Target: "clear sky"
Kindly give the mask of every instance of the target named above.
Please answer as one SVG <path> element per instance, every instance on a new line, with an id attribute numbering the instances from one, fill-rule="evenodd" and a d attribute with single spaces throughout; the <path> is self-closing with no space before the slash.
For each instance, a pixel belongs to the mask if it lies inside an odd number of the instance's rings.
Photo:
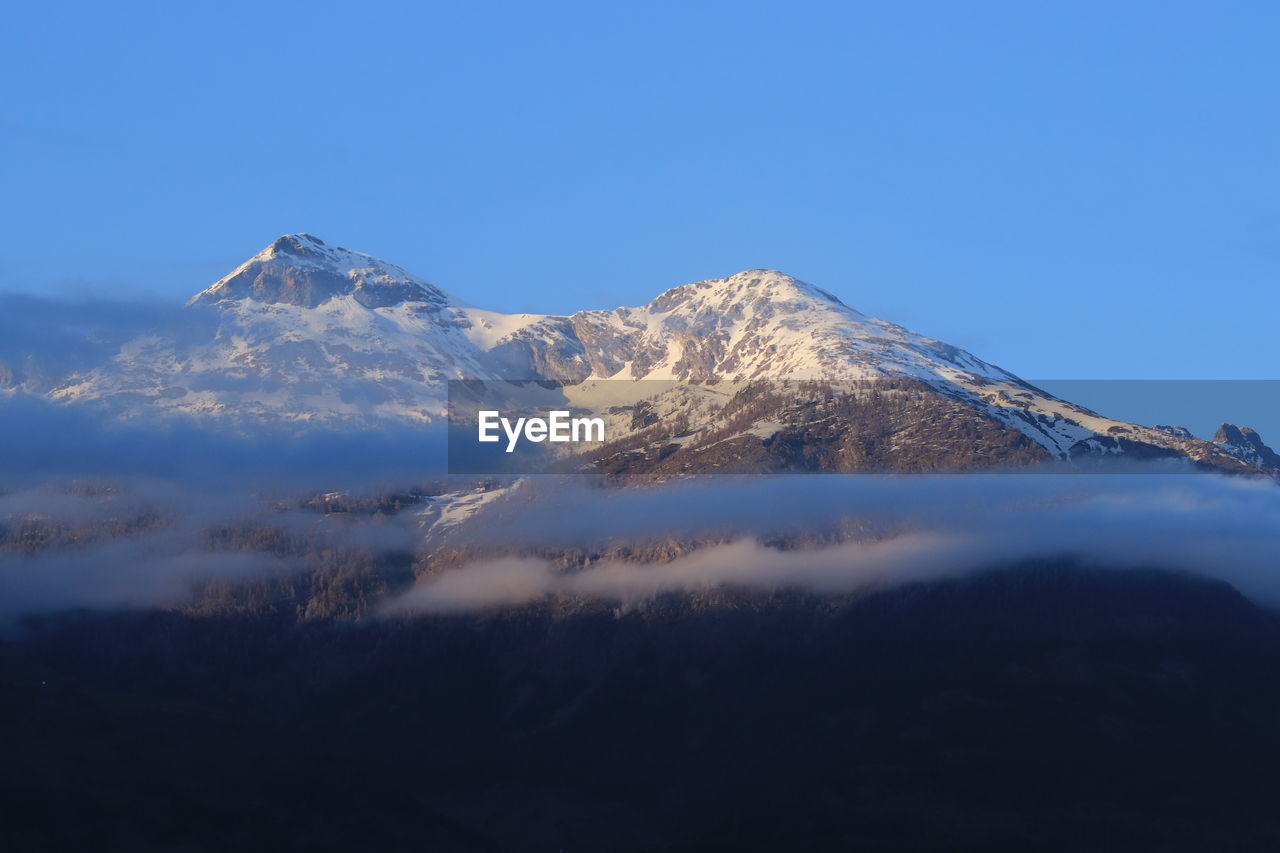
<path id="1" fill-rule="evenodd" d="M 665 287 L 754 267 L 777 267 L 834 292 L 850 305 L 950 341 L 1029 378 L 1280 378 L 1280 4 L 1216 2 L 504 3 L 11 3 L 6 8 L 0 64 L 4 108 L 0 128 L 0 288 L 148 292 L 184 299 L 284 232 L 301 231 L 402 264 L 472 303 L 496 309 L 558 312 L 645 302 Z"/>

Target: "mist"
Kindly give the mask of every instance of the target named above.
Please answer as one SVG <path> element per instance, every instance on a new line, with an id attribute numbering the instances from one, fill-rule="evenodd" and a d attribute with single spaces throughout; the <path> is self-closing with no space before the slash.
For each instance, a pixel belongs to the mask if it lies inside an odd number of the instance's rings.
<path id="1" fill-rule="evenodd" d="M 109 404 L 51 402 L 45 395 L 74 377 L 109 361 L 124 343 L 143 335 L 158 334 L 178 348 L 213 340 L 221 322 L 216 309 L 174 301 L 71 294 L 56 296 L 0 292 L 0 447 L 0 488 L 57 478 L 130 476 L 174 479 L 192 488 L 357 488 L 394 480 L 442 475 L 446 468 L 445 431 L 441 425 L 264 422 L 227 417 L 213 418 L 155 414 L 144 419 L 122 418 Z"/>
<path id="2" fill-rule="evenodd" d="M 793 588 L 835 593 L 942 577 L 1035 559 L 1064 557 L 1099 566 L 1167 568 L 1224 580 L 1263 604 L 1280 603 L 1280 490 L 1274 481 L 1167 473 L 880 475 L 707 476 L 691 482 L 607 489 L 588 478 L 531 477 L 507 499 L 495 501 L 449 535 L 451 547 L 510 552 L 442 572 L 383 604 L 385 614 L 430 613 L 519 605 L 551 596 L 584 597 L 629 603 L 659 594 L 727 587 L 762 589 Z M 336 519 L 298 509 L 298 501 L 321 490 L 373 494 L 447 480 L 444 426 L 268 424 L 169 416 L 124 421 L 98 405 L 53 403 L 41 396 L 63 379 L 103 361 L 125 340 L 159 329 L 176 340 L 209 338 L 217 318 L 205 310 L 140 301 L 0 294 L 0 477 L 0 522 L 8 532 L 36 516 L 56 526 L 94 525 L 120 533 L 46 548 L 0 550 L 0 615 L 61 609 L 152 606 L 183 600 L 194 583 L 210 577 L 237 581 L 271 572 L 300 570 L 268 555 L 217 553 L 208 549 L 205 534 L 214 525 L 265 524 L 335 547 L 420 553 L 428 547 L 413 512 L 390 517 Z M 522 552 L 594 548 L 690 539 L 700 548 L 665 563 L 596 559 L 572 574 Z"/>
<path id="3" fill-rule="evenodd" d="M 108 610 L 182 606 L 191 602 L 202 586 L 216 580 L 233 584 L 260 579 L 300 576 L 324 567 L 326 558 L 351 553 L 412 553 L 422 539 L 412 512 L 387 517 L 377 513 L 328 513 L 303 505 L 298 494 L 286 501 L 236 488 L 191 487 L 178 480 L 134 477 L 41 482 L 13 488 L 0 496 L 0 629 L 10 629 L 26 615 L 83 609 Z"/>
<path id="4" fill-rule="evenodd" d="M 178 338 L 202 335 L 211 336 L 217 326 L 217 318 L 209 311 L 185 308 L 181 303 L 160 299 L 132 299 L 90 294 L 48 296 L 26 293 L 0 292 L 0 381 L 0 385 L 38 392 L 47 390 L 74 372 L 92 368 L 108 358 L 126 341 L 135 336 L 161 329 Z"/>
<path id="5" fill-rule="evenodd" d="M 494 536 L 523 536 L 536 529 L 542 542 L 606 541 L 616 536 L 655 537 L 697 529 L 731 531 L 732 541 L 698 550 L 669 562 L 651 563 L 602 559 L 577 572 L 558 571 L 549 560 L 522 557 L 479 560 L 426 580 L 383 607 L 386 615 L 445 612 L 515 605 L 552 597 L 592 597 L 629 604 L 660 594 L 727 587 L 762 590 L 793 589 L 835 594 L 947 577 L 1045 559 L 1069 559 L 1082 565 L 1120 569 L 1149 568 L 1188 572 L 1229 583 L 1260 604 L 1280 607 L 1280 490 L 1273 481 L 1200 475 L 1007 476 L 971 475 L 935 477 L 828 476 L 692 484 L 602 496 L 580 492 L 562 494 L 554 507 L 539 507 Z M 882 532 L 827 547 L 782 549 L 764 544 L 765 538 L 843 519 L 871 519 Z"/>
<path id="6" fill-rule="evenodd" d="M 282 562 L 260 554 L 212 553 L 187 550 L 183 545 L 168 547 L 172 541 L 127 541 L 107 543 L 76 551 L 55 553 L 31 558 L 0 558 L 0 627 L 13 618 L 27 614 L 82 609 L 112 610 L 170 606 L 186 601 L 190 597 L 193 584 L 216 579 L 241 580 L 284 568 Z"/>
<path id="7" fill-rule="evenodd" d="M 145 477 L 182 483 L 186 488 L 250 489 L 367 488 L 390 482 L 403 484 L 417 478 L 441 477 L 445 471 L 445 429 L 435 425 L 340 426 L 249 425 L 179 416 L 156 417 L 143 422 L 115 419 L 111 413 L 93 405 L 59 405 L 20 393 L 0 404 L 0 441 L 10 451 L 0 455 L 0 483 L 28 483 L 60 479 L 95 477 Z"/>

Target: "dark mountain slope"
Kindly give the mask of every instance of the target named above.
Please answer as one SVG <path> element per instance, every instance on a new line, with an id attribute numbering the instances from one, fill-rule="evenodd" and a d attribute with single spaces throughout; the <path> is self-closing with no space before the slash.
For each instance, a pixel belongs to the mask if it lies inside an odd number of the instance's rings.
<path id="1" fill-rule="evenodd" d="M 606 610 L 562 620 L 536 610 L 353 626 L 287 624 L 267 618 L 197 619 L 167 614 L 62 619 L 3 647 L 0 704 L 5 849 L 256 850 L 1273 850 L 1280 841 L 1280 726 L 1280 617 L 1252 606 L 1227 586 L 1161 573 L 1086 571 L 1051 565 L 840 600 L 779 596 L 706 612 L 675 598 L 621 618 Z"/>

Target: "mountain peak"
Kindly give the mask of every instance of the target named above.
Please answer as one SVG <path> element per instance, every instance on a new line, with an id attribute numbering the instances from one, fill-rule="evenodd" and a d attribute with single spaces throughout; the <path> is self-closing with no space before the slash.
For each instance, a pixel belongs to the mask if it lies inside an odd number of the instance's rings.
<path id="1" fill-rule="evenodd" d="M 438 287 L 398 267 L 366 254 L 327 244 L 319 238 L 303 232 L 281 236 L 230 273 L 191 299 L 189 304 L 250 300 L 261 303 L 291 305 L 314 308 L 335 297 L 350 296 L 367 308 L 387 307 L 405 302 L 422 302 L 439 308 L 454 301 Z"/>
<path id="2" fill-rule="evenodd" d="M 1212 442 L 1228 453 L 1249 463 L 1268 467 L 1274 470 L 1280 469 L 1280 455 L 1264 443 L 1257 431 L 1248 427 L 1238 427 L 1234 424 L 1224 422 L 1216 432 Z"/>
<path id="3" fill-rule="evenodd" d="M 846 312 L 851 310 L 832 294 L 778 270 L 770 269 L 748 269 L 723 278 L 699 281 L 667 290 L 649 304 L 651 310 L 661 312 L 670 311 L 682 306 L 695 309 L 711 308 L 732 313 L 741 311 L 746 306 L 762 307 L 772 305 L 799 307 L 816 307 L 826 304 L 837 306 Z"/>
<path id="4" fill-rule="evenodd" d="M 321 250 L 328 249 L 324 241 L 305 232 L 300 232 L 291 234 L 285 234 L 275 240 L 258 255 L 273 255 L 290 254 L 302 256 L 321 254 Z"/>
<path id="5" fill-rule="evenodd" d="M 715 282 L 731 288 L 768 292 L 777 295 L 801 295 L 820 298 L 833 303 L 843 305 L 839 299 L 830 293 L 779 270 L 759 268 L 742 271 Z"/>

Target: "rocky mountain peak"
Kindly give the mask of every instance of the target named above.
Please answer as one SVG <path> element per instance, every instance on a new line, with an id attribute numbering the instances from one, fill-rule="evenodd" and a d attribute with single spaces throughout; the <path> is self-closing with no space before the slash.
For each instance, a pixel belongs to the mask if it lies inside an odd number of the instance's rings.
<path id="1" fill-rule="evenodd" d="M 650 311 L 661 313 L 678 310 L 712 310 L 739 315 L 752 309 L 759 310 L 774 306 L 784 310 L 828 306 L 836 306 L 845 311 L 851 310 L 832 294 L 780 271 L 768 269 L 750 269 L 724 278 L 705 280 L 668 289 L 649 304 Z"/>
<path id="2" fill-rule="evenodd" d="M 322 251 L 327 250 L 326 244 L 320 239 L 304 232 L 283 235 L 270 244 L 260 255 L 275 257 L 280 255 L 313 256 L 317 257 L 322 255 Z"/>
<path id="3" fill-rule="evenodd" d="M 732 275 L 722 280 L 727 286 L 739 288 L 762 290 L 766 292 L 789 294 L 800 294 L 817 297 L 841 304 L 839 299 L 826 291 L 779 270 L 769 269 L 750 269 Z"/>
<path id="4" fill-rule="evenodd" d="M 401 268 L 366 254 L 327 244 L 319 238 L 306 233 L 282 235 L 226 276 L 194 297 L 190 303 L 214 304 L 238 300 L 314 308 L 336 297 L 350 296 L 366 308 L 388 307 L 406 302 L 418 302 L 439 308 L 454 301 L 441 289 Z"/>
<path id="5" fill-rule="evenodd" d="M 1213 442 L 1232 456 L 1255 465 L 1261 465 L 1280 471 L 1280 455 L 1264 443 L 1257 431 L 1248 427 L 1240 427 L 1230 423 L 1223 423 L 1214 434 Z"/>

